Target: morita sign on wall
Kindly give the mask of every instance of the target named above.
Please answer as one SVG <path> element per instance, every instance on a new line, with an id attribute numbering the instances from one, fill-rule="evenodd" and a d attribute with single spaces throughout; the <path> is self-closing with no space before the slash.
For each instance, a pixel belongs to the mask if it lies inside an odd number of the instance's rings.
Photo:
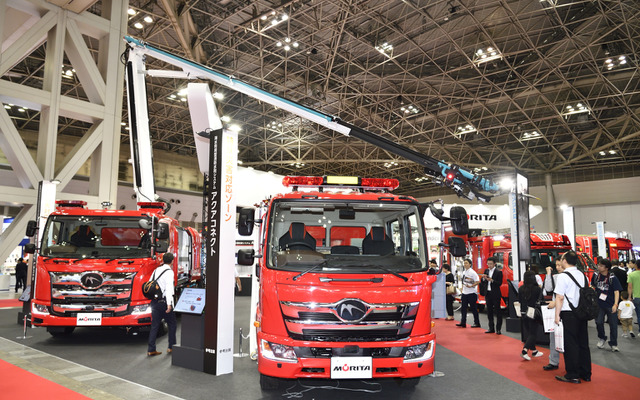
<path id="1" fill-rule="evenodd" d="M 508 205 L 497 205 L 478 204 L 474 205 L 463 205 L 468 214 L 469 228 L 474 229 L 494 230 L 501 229 L 506 229 L 510 228 L 510 214 Z M 424 220 L 426 228 L 434 228 L 440 226 L 440 222 L 427 211 Z M 529 217 L 533 218 L 542 212 L 542 207 L 529 205 Z M 450 208 L 456 204 L 444 205 L 445 215 L 449 215 Z"/>

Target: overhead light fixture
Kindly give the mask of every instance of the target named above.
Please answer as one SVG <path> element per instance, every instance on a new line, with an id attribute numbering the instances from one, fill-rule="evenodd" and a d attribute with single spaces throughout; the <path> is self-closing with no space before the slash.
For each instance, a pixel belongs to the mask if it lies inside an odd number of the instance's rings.
<path id="1" fill-rule="evenodd" d="M 591 110 L 583 103 L 580 102 L 574 105 L 570 104 L 569 104 L 564 107 L 562 114 L 563 116 L 567 117 L 574 114 L 586 113 L 590 114 Z"/>
<path id="2" fill-rule="evenodd" d="M 12 107 L 10 105 L 6 104 L 5 103 L 4 108 L 10 110 Z"/>
<path id="3" fill-rule="evenodd" d="M 133 9 L 129 8 L 127 12 L 127 14 L 131 16 L 134 16 L 138 13 Z"/>
<path id="4" fill-rule="evenodd" d="M 521 137 L 520 140 L 523 141 L 531 140 L 540 138 L 542 135 L 537 131 L 533 131 L 531 132 L 524 132 Z"/>
<path id="5" fill-rule="evenodd" d="M 134 25 L 135 28 L 138 29 L 143 29 L 143 25 L 139 22 L 136 22 Z"/>
<path id="6" fill-rule="evenodd" d="M 267 124 L 267 127 L 273 130 L 283 129 L 282 128 L 282 123 L 279 123 L 275 121 L 270 122 L 272 123 Z"/>
<path id="7" fill-rule="evenodd" d="M 491 61 L 498 59 L 502 59 L 503 57 L 501 53 L 496 49 L 492 47 L 488 47 L 485 49 L 480 48 L 476 51 L 473 58 L 473 62 L 478 65 Z"/>
<path id="8" fill-rule="evenodd" d="M 393 53 L 393 45 L 387 42 L 382 42 L 384 43 L 375 46 L 375 49 L 384 55 L 390 58 L 392 57 Z"/>
<path id="9" fill-rule="evenodd" d="M 461 136 L 468 133 L 476 132 L 478 130 L 470 124 L 468 124 L 464 126 L 459 126 L 455 132 L 452 134 L 455 136 Z"/>
<path id="10" fill-rule="evenodd" d="M 284 39 L 276 42 L 276 46 L 278 47 L 282 47 L 285 51 L 289 51 L 293 48 L 297 48 L 301 45 L 298 42 L 288 37 Z"/>
<path id="11" fill-rule="evenodd" d="M 240 165 L 244 164 L 243 163 L 243 161 L 241 160 L 237 160 L 237 164 Z"/>
<path id="12" fill-rule="evenodd" d="M 143 20 L 147 23 L 152 23 L 153 21 L 152 17 L 150 16 L 145 16 Z"/>
<path id="13" fill-rule="evenodd" d="M 233 124 L 228 127 L 228 128 L 230 131 L 235 132 L 237 133 L 241 131 L 242 129 L 239 125 L 235 124 Z"/>
<path id="14" fill-rule="evenodd" d="M 399 109 L 405 114 L 417 114 L 420 110 L 416 107 L 413 105 L 407 105 L 409 106 L 404 106 Z"/>
<path id="15" fill-rule="evenodd" d="M 295 163 L 291 163 L 288 165 L 295 166 L 297 168 L 301 168 L 305 166 L 306 164 L 302 162 L 293 162 Z"/>
<path id="16" fill-rule="evenodd" d="M 610 57 L 605 60 L 604 68 L 608 71 L 613 69 L 613 68 L 625 66 L 627 63 L 627 59 L 625 55 L 622 55 L 615 58 Z"/>
<path id="17" fill-rule="evenodd" d="M 259 19 L 266 22 L 264 27 L 260 30 L 263 32 L 288 20 L 289 16 L 285 13 L 278 15 L 275 10 L 270 13 L 262 16 Z"/>
<path id="18" fill-rule="evenodd" d="M 428 177 L 420 176 L 422 177 L 417 177 L 414 179 L 415 181 L 420 183 L 425 181 L 429 181 L 429 178 Z"/>
<path id="19" fill-rule="evenodd" d="M 222 116 L 220 117 L 221 121 L 226 122 L 230 122 L 231 118 L 230 120 L 230 117 L 226 116 Z"/>
<path id="20" fill-rule="evenodd" d="M 224 99 L 224 94 L 219 92 L 214 92 L 212 96 L 216 99 L 220 100 Z"/>
<path id="21" fill-rule="evenodd" d="M 388 162 L 384 164 L 385 169 L 386 168 L 389 168 L 394 167 L 399 165 L 398 162 L 392 161 L 393 162 Z"/>

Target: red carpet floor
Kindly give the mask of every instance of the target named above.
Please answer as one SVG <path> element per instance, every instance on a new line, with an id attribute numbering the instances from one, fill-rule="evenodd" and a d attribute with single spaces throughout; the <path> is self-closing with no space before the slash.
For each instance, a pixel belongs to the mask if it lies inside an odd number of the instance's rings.
<path id="1" fill-rule="evenodd" d="M 23 302 L 18 300 L 19 299 L 4 299 L 0 300 L 0 308 L 21 308 L 23 304 Z"/>
<path id="2" fill-rule="evenodd" d="M 85 400 L 89 398 L 79 394 L 58 384 L 45 379 L 4 361 L 0 359 L 0 397 L 6 399 L 49 399 L 54 400 L 58 399 L 71 400 Z"/>
<path id="3" fill-rule="evenodd" d="M 565 371 L 562 354 L 560 358 L 560 369 L 553 371 L 542 371 L 542 366 L 548 364 L 548 349 L 541 348 L 545 356 L 527 361 L 521 358 L 522 341 L 504 335 L 484 334 L 485 329 L 458 328 L 454 325 L 459 321 L 450 321 L 438 320 L 435 327 L 437 344 L 457 353 L 490 370 L 553 400 L 576 399 L 584 398 L 599 399 L 608 398 L 618 400 L 636 400 L 640 398 L 640 378 L 635 377 L 600 366 L 592 364 L 592 382 L 584 382 L 580 384 L 573 384 L 557 381 L 554 375 L 564 375 Z"/>

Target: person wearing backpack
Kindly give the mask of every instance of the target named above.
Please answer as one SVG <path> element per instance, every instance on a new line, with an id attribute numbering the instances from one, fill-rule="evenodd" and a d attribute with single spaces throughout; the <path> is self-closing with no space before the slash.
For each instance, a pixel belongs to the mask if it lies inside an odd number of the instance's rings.
<path id="1" fill-rule="evenodd" d="M 151 327 L 148 342 L 148 356 L 155 356 L 163 353 L 156 350 L 156 338 L 161 323 L 163 319 L 167 322 L 169 330 L 168 337 L 168 348 L 167 353 L 172 353 L 172 346 L 176 344 L 176 334 L 177 324 L 175 315 L 173 310 L 174 304 L 173 295 L 174 297 L 174 274 L 171 265 L 174 259 L 174 255 L 168 252 L 163 255 L 163 264 L 156 268 L 150 277 L 150 281 L 156 280 L 162 291 L 162 297 L 151 301 L 152 316 Z"/>
<path id="2" fill-rule="evenodd" d="M 564 356 L 566 372 L 563 376 L 554 377 L 559 381 L 579 384 L 583 381 L 591 382 L 591 359 L 587 326 L 588 320 L 579 318 L 576 309 L 580 300 L 580 289 L 582 285 L 588 286 L 588 281 L 582 272 L 577 269 L 576 264 L 579 256 L 573 251 L 568 251 L 562 257 L 562 265 L 565 271 L 558 275 L 554 292 L 556 296 L 556 304 L 555 323 L 559 325 L 561 321 L 564 328 Z M 580 282 L 580 286 L 573 281 Z"/>
<path id="3" fill-rule="evenodd" d="M 599 272 L 592 276 L 592 285 L 596 290 L 598 298 L 599 313 L 596 319 L 596 324 L 599 340 L 597 344 L 598 348 L 603 349 L 608 338 L 605 334 L 604 324 L 605 316 L 608 316 L 608 321 L 610 334 L 608 343 L 613 352 L 620 352 L 617 343 L 617 332 L 618 324 L 617 311 L 622 287 L 616 276 L 611 272 L 612 262 L 608 259 L 604 258 L 599 260 L 597 267 Z"/>

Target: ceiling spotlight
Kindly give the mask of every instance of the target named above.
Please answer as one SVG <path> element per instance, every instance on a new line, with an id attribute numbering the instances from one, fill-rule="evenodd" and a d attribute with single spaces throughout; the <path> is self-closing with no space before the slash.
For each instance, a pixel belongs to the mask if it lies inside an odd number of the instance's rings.
<path id="1" fill-rule="evenodd" d="M 137 12 L 133 9 L 129 8 L 127 12 L 129 14 L 127 15 L 133 16 L 137 14 Z"/>
<path id="2" fill-rule="evenodd" d="M 224 99 L 224 95 L 223 94 L 219 92 L 215 92 L 214 94 L 213 92 L 213 97 L 216 99 L 220 100 Z"/>
<path id="3" fill-rule="evenodd" d="M 150 16 L 145 16 L 143 20 L 147 23 L 152 23 L 153 21 L 152 17 Z"/>
<path id="4" fill-rule="evenodd" d="M 139 22 L 136 22 L 134 25 L 135 28 L 138 29 L 143 29 L 143 25 Z"/>
<path id="5" fill-rule="evenodd" d="M 455 132 L 452 134 L 455 136 L 461 136 L 467 133 L 477 132 L 476 131 L 478 130 L 470 124 L 465 125 L 467 126 L 459 126 Z"/>
<path id="6" fill-rule="evenodd" d="M 484 49 L 481 48 L 477 50 L 474 55 L 473 62 L 478 65 L 491 61 L 498 59 L 502 59 L 503 57 L 499 51 L 492 47 L 488 47 Z"/>
<path id="7" fill-rule="evenodd" d="M 230 117 L 226 116 L 222 116 L 220 117 L 221 121 L 226 122 L 230 122 L 231 118 L 230 120 Z"/>
<path id="8" fill-rule="evenodd" d="M 564 110 L 565 110 L 562 114 L 563 116 L 568 117 L 569 115 L 583 113 L 589 113 L 589 115 L 591 111 L 585 104 L 578 102 L 575 106 L 570 104 L 565 106 Z"/>

